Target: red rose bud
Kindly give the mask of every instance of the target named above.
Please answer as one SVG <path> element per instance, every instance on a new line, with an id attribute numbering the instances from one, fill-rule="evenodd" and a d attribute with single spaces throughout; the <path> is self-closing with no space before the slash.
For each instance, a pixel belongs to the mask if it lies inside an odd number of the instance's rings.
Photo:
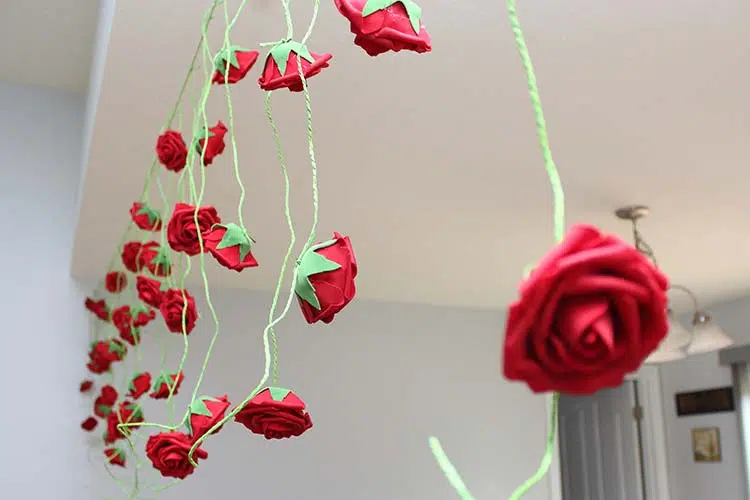
<path id="1" fill-rule="evenodd" d="M 113 405 L 115 404 L 118 398 L 118 394 L 115 388 L 110 385 L 106 385 L 101 388 L 99 396 L 95 400 L 93 404 L 93 411 L 95 415 L 101 418 L 105 418 L 111 413 Z"/>
<path id="2" fill-rule="evenodd" d="M 258 51 L 242 49 L 238 47 L 230 47 L 228 50 L 222 49 L 215 59 L 215 72 L 212 79 L 212 83 L 217 84 L 233 84 L 238 82 L 244 78 L 256 62 L 259 55 Z"/>
<path id="3" fill-rule="evenodd" d="M 223 153 L 225 146 L 224 136 L 228 130 L 226 126 L 219 120 L 216 125 L 205 130 L 200 136 L 196 137 L 195 149 L 202 159 L 203 166 L 211 165 L 215 157 Z"/>
<path id="4" fill-rule="evenodd" d="M 309 414 L 305 411 L 306 404 L 290 390 L 276 387 L 265 388 L 251 399 L 235 416 L 235 421 L 241 424 L 254 433 L 263 435 L 267 439 L 279 439 L 299 436 L 313 426 Z"/>
<path id="5" fill-rule="evenodd" d="M 162 277 L 169 276 L 171 273 L 171 264 L 166 249 L 162 248 L 158 242 L 152 241 L 143 244 L 141 254 L 142 266 L 147 268 L 152 275 Z"/>
<path id="6" fill-rule="evenodd" d="M 187 147 L 181 134 L 177 131 L 171 130 L 167 130 L 157 138 L 156 151 L 159 162 L 168 170 L 175 172 L 180 172 L 186 166 L 187 154 Z"/>
<path id="7" fill-rule="evenodd" d="M 107 341 L 100 341 L 92 343 L 89 353 L 89 362 L 87 366 L 92 373 L 99 374 L 103 373 L 109 370 L 113 362 L 123 359 L 126 352 L 125 346 L 118 339 L 111 339 Z"/>
<path id="8" fill-rule="evenodd" d="M 115 448 L 106 448 L 104 451 L 105 456 L 109 464 L 122 467 L 126 467 L 126 457 L 125 453 L 121 449 Z"/>
<path id="9" fill-rule="evenodd" d="M 84 420 L 81 424 L 81 428 L 85 431 L 90 432 L 94 430 L 97 427 L 98 423 L 97 419 L 93 417 L 88 417 L 88 418 Z"/>
<path id="10" fill-rule="evenodd" d="M 194 328 L 198 318 L 198 314 L 194 297 L 187 290 L 175 289 L 169 289 L 162 293 L 162 301 L 160 305 L 160 311 L 168 330 L 173 333 L 183 334 L 190 334 Z"/>
<path id="11" fill-rule="evenodd" d="M 267 56 L 263 72 L 258 82 L 262 90 L 271 91 L 286 88 L 294 92 L 299 92 L 303 90 L 303 82 L 300 76 L 298 58 L 301 58 L 302 72 L 306 81 L 330 65 L 328 63 L 332 57 L 330 53 L 322 54 L 312 53 L 302 44 L 292 41 L 287 41 L 274 46 Z"/>
<path id="12" fill-rule="evenodd" d="M 252 240 L 243 228 L 233 223 L 221 224 L 214 225 L 210 231 L 206 234 L 204 243 L 205 247 L 217 261 L 222 266 L 238 272 L 247 267 L 257 267 L 258 263 L 251 252 Z"/>
<path id="13" fill-rule="evenodd" d="M 198 255 L 201 251 L 201 238 L 203 241 L 203 251 L 206 251 L 205 244 L 206 236 L 216 224 L 221 224 L 221 219 L 218 215 L 216 208 L 212 206 L 197 207 L 184 203 L 176 203 L 167 227 L 167 238 L 170 246 L 174 251 L 183 252 L 190 256 Z M 199 224 L 196 228 L 196 218 Z"/>
<path id="14" fill-rule="evenodd" d="M 142 243 L 137 241 L 131 241 L 124 244 L 121 254 L 121 259 L 125 268 L 131 272 L 136 273 L 140 272 L 144 265 L 141 255 L 142 249 Z"/>
<path id="15" fill-rule="evenodd" d="M 82 393 L 86 393 L 90 391 L 93 387 L 94 383 L 92 380 L 85 380 L 80 383 L 79 390 Z"/>
<path id="16" fill-rule="evenodd" d="M 105 300 L 94 300 L 90 298 L 86 298 L 85 302 L 85 306 L 87 310 L 88 310 L 96 316 L 101 320 L 106 322 L 110 320 L 110 312 Z"/>
<path id="17" fill-rule="evenodd" d="M 225 417 L 226 410 L 231 406 L 226 394 L 218 398 L 202 397 L 193 401 L 190 406 L 189 427 L 193 440 L 196 440 L 204 435 L 215 425 Z M 212 432 L 212 434 L 218 433 L 223 425 Z"/>
<path id="18" fill-rule="evenodd" d="M 640 251 L 615 236 L 603 234 L 594 226 L 576 225 L 571 228 L 561 243 L 555 246 L 519 286 L 519 299 L 509 307 L 506 319 L 503 365 L 504 376 L 510 380 L 524 381 L 535 393 L 554 391 L 569 394 L 590 394 L 600 390 L 620 385 L 627 374 L 635 372 L 650 353 L 656 349 L 668 332 L 667 297 L 668 279 Z"/>
<path id="19" fill-rule="evenodd" d="M 145 276 L 141 275 L 137 276 L 136 289 L 138 294 L 138 298 L 147 305 L 157 308 L 160 306 L 162 294 L 161 289 L 161 283 L 154 279 L 149 278 Z"/>
<path id="20" fill-rule="evenodd" d="M 162 224 L 161 217 L 158 211 L 141 202 L 134 202 L 131 207 L 130 212 L 131 218 L 134 224 L 140 229 L 150 231 L 160 231 Z"/>
<path id="21" fill-rule="evenodd" d="M 208 457 L 208 453 L 198 446 L 189 459 L 189 453 L 194 443 L 189 436 L 180 432 L 162 432 L 149 436 L 146 446 L 146 454 L 155 469 L 159 471 L 162 476 L 183 479 L 193 473 L 195 469 L 190 460 L 191 457 L 195 463 Z"/>
<path id="22" fill-rule="evenodd" d="M 175 374 L 165 374 L 163 373 L 159 375 L 154 383 L 154 388 L 150 395 L 151 398 L 156 399 L 166 399 L 170 397 L 170 391 L 172 396 L 177 395 L 182 382 L 184 378 L 182 371 Z"/>
<path id="23" fill-rule="evenodd" d="M 121 424 L 136 424 L 144 421 L 143 413 L 138 405 L 129 401 L 122 401 L 118 407 L 117 411 L 113 411 L 107 415 L 107 430 L 104 437 L 105 443 L 110 444 L 120 439 L 125 438 L 128 433 L 132 432 L 132 429 L 138 426 L 126 426 L 121 430 L 117 427 Z"/>
<path id="24" fill-rule="evenodd" d="M 355 281 L 357 274 L 357 262 L 349 238 L 338 233 L 334 233 L 333 239 L 313 246 L 302 255 L 298 262 L 297 281 L 295 285 L 295 292 L 303 314 L 307 322 L 311 324 L 320 321 L 327 323 L 332 322 L 335 315 L 345 307 L 354 297 L 356 292 Z"/>
<path id="25" fill-rule="evenodd" d="M 350 28 L 355 37 L 354 43 L 362 48 L 371 56 L 375 56 L 390 51 L 396 52 L 406 50 L 422 53 L 431 51 L 431 38 L 421 23 L 421 8 L 412 0 L 334 0 L 339 12 L 350 21 Z"/>
<path id="26" fill-rule="evenodd" d="M 150 373 L 144 372 L 133 377 L 129 385 L 129 397 L 133 399 L 139 399 L 141 396 L 149 391 L 151 387 L 152 378 Z"/>
<path id="27" fill-rule="evenodd" d="M 108 272 L 105 277 L 105 288 L 111 293 L 120 293 L 127 285 L 127 276 L 122 272 Z"/>

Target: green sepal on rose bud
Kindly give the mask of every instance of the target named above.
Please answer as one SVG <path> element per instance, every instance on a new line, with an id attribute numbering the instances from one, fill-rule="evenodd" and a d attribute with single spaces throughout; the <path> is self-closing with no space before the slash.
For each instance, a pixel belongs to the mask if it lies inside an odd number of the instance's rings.
<path id="1" fill-rule="evenodd" d="M 140 209 L 135 213 L 138 215 L 147 215 L 150 225 L 153 226 L 160 220 L 160 216 L 159 212 L 147 205 L 148 204 L 143 203 Z"/>
<path id="2" fill-rule="evenodd" d="M 227 68 L 227 61 L 232 66 L 239 69 L 240 65 L 237 56 L 236 52 L 249 52 L 249 50 L 241 47 L 232 45 L 228 49 L 222 48 L 217 54 L 214 59 L 214 68 L 224 76 Z"/>
<path id="3" fill-rule="evenodd" d="M 107 416 L 112 412 L 112 408 L 110 406 L 104 405 L 97 405 L 97 411 L 102 415 L 106 417 Z"/>
<path id="4" fill-rule="evenodd" d="M 288 394 L 293 392 L 289 389 L 278 387 L 271 387 L 267 388 L 272 399 L 276 401 L 282 401 L 286 398 Z"/>
<path id="5" fill-rule="evenodd" d="M 292 40 L 288 40 L 275 45 L 270 50 L 266 59 L 271 56 L 278 67 L 281 75 L 285 75 L 290 54 L 293 52 L 299 57 L 306 60 L 311 63 L 314 63 L 314 58 L 309 51 L 307 47 L 303 44 Z"/>
<path id="6" fill-rule="evenodd" d="M 367 0 L 362 11 L 362 16 L 366 17 L 374 13 L 385 9 L 397 3 L 401 3 L 405 9 L 411 25 L 416 34 L 420 33 L 421 9 L 413 0 Z"/>
<path id="7" fill-rule="evenodd" d="M 185 425 L 188 431 L 188 433 L 192 434 L 192 429 L 190 421 L 190 415 L 197 415 L 209 417 L 213 415 L 206 405 L 206 401 L 218 402 L 218 400 L 212 397 L 206 396 L 202 396 L 197 399 L 193 400 L 189 407 L 189 414 L 185 422 Z"/>
<path id="8" fill-rule="evenodd" d="M 328 259 L 315 251 L 331 246 L 337 242 L 333 239 L 310 247 L 297 261 L 297 269 L 295 285 L 295 293 L 303 300 L 307 302 L 316 309 L 320 310 L 320 303 L 316 295 L 314 287 L 309 279 L 310 276 L 340 269 L 341 265 Z"/>
<path id="9" fill-rule="evenodd" d="M 109 352 L 114 353 L 115 353 L 119 356 L 123 356 L 125 354 L 126 348 L 124 345 L 114 340 L 110 340 L 108 343 L 108 348 Z"/>
<path id="10" fill-rule="evenodd" d="M 238 225 L 233 223 L 229 223 L 225 224 L 217 224 L 213 227 L 221 227 L 226 230 L 220 242 L 217 244 L 216 249 L 219 250 L 235 246 L 239 248 L 240 261 L 244 261 L 246 257 L 251 251 L 254 240 L 250 237 L 245 229 Z"/>
<path id="11" fill-rule="evenodd" d="M 157 252 L 155 256 L 152 258 L 151 263 L 154 267 L 156 272 L 153 274 L 159 274 L 159 272 L 167 273 L 171 266 L 171 263 L 168 256 L 167 252 L 164 248 L 160 247 Z"/>

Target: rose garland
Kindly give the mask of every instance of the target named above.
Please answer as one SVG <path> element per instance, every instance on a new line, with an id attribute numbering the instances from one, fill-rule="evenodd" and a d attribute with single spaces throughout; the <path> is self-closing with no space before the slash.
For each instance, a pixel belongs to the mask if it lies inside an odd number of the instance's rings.
<path id="1" fill-rule="evenodd" d="M 503 359 L 503 374 L 510 380 L 525 382 L 534 393 L 551 392 L 550 422 L 545 451 L 538 471 L 511 494 L 510 500 L 518 500 L 544 478 L 551 464 L 556 440 L 559 394 L 588 394 L 622 384 L 626 375 L 636 371 L 668 333 L 667 295 L 668 281 L 647 256 L 615 236 L 601 233 L 595 226 L 576 224 L 565 234 L 564 192 L 559 174 L 552 157 L 543 110 L 532 63 L 516 10 L 516 0 L 506 0 L 508 18 L 527 79 L 543 161 L 552 187 L 554 206 L 554 238 L 557 243 L 519 284 L 519 298 L 507 310 Z M 443 450 L 438 439 L 432 436 L 429 441 L 433 454 L 449 482 L 463 500 L 473 500 L 473 496 Z"/>
<path id="2" fill-rule="evenodd" d="M 141 197 L 128 208 L 131 221 L 99 288 L 85 303 L 94 321 L 87 366 L 93 377 L 81 383 L 80 393 L 95 394 L 91 413 L 80 425 L 86 431 L 93 431 L 101 420 L 105 424 L 103 459 L 109 473 L 111 467 L 127 468 L 130 460 L 138 460 L 137 438 L 145 437 L 145 455 L 163 477 L 185 479 L 209 454 L 200 446 L 231 419 L 269 440 L 299 436 L 313 426 L 304 401 L 292 391 L 278 386 L 278 360 L 274 327 L 287 315 L 295 298 L 307 323 L 330 322 L 354 298 L 357 263 L 349 237 L 338 233 L 317 244 L 318 199 L 317 172 L 308 81 L 330 65 L 332 54 L 311 52 L 307 46 L 317 18 L 320 3 L 315 1 L 312 19 L 304 36 L 296 42 L 288 0 L 281 0 L 287 27 L 285 39 L 259 45 L 268 49 L 257 85 L 266 92 L 265 106 L 285 184 L 284 210 L 290 236 L 263 336 L 266 365 L 260 381 L 234 409 L 227 395 L 198 395 L 206 367 L 219 333 L 219 322 L 210 297 L 210 288 L 204 267 L 207 253 L 221 266 L 236 273 L 259 265 L 252 252 L 255 242 L 242 219 L 246 192 L 238 165 L 238 148 L 235 139 L 231 87 L 242 83 L 260 58 L 260 52 L 234 45 L 229 37 L 246 4 L 244 0 L 231 17 L 226 1 L 214 0 L 204 16 L 201 38 L 175 104 L 156 143 L 154 160 L 148 172 Z M 283 89 L 304 94 L 309 158 L 312 174 L 313 224 L 294 264 L 288 298 L 280 313 L 276 313 L 287 269 L 297 240 L 290 212 L 290 188 L 285 159 L 271 109 L 272 92 Z M 355 43 L 371 56 L 404 50 L 422 53 L 432 50 L 429 36 L 421 22 L 421 10 L 412 0 L 334 0 L 339 12 L 349 21 Z M 191 377 L 183 371 L 189 348 L 189 337 L 201 319 L 194 295 L 184 286 L 195 257 L 199 262 L 206 304 L 214 323 L 214 331 L 184 417 L 175 419 L 172 398 Z M 214 207 L 204 203 L 206 177 L 201 169 L 212 168 L 228 147 L 240 192 L 236 220 L 225 220 Z M 150 336 L 144 334 L 146 327 L 159 323 L 158 316 L 168 332 L 182 337 L 184 347 L 179 365 L 166 370 L 167 345 L 162 344 L 162 367 L 157 375 L 141 367 L 140 347 Z M 181 130 L 181 110 L 190 80 L 199 65 L 204 69 L 204 85 L 193 113 L 191 137 Z M 168 424 L 146 422 L 141 402 L 147 394 L 151 400 L 165 400 L 170 415 Z M 225 27 L 223 43 L 215 53 L 209 49 L 207 31 L 219 5 L 223 5 Z M 205 108 L 212 89 L 224 87 L 228 116 L 210 121 Z M 185 198 L 169 204 L 161 177 L 177 177 L 177 190 Z M 135 464 L 132 484 L 120 484 L 132 499 L 147 487 L 140 479 Z M 152 205 L 151 191 L 154 184 L 161 201 Z M 148 428 L 158 429 L 155 434 L 143 435 Z M 128 447 L 117 446 L 123 440 Z"/>

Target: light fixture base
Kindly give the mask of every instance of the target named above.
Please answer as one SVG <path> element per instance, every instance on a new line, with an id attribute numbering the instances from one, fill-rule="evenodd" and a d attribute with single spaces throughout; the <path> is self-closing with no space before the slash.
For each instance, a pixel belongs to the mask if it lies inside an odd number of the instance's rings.
<path id="1" fill-rule="evenodd" d="M 634 221 L 647 217 L 650 213 L 650 207 L 643 205 L 627 205 L 629 206 L 624 206 L 617 209 L 614 212 L 617 217 L 623 220 Z"/>

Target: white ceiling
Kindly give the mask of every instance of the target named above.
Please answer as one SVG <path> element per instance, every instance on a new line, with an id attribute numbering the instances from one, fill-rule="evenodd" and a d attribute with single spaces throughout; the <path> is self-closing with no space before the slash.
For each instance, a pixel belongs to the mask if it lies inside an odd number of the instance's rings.
<path id="1" fill-rule="evenodd" d="M 82 92 L 87 89 L 99 4 L 99 0 L 4 0 L 0 9 L 0 79 L 17 83 L 49 86 Z"/>
<path id="2" fill-rule="evenodd" d="M 552 245 L 551 196 L 538 149 L 524 79 L 501 2 L 436 0 L 422 4 L 435 49 L 429 55 L 391 54 L 370 58 L 353 45 L 346 20 L 325 0 L 310 49 L 335 54 L 331 66 L 311 81 L 321 192 L 320 238 L 335 230 L 351 235 L 360 264 L 359 296 L 374 299 L 499 308 L 514 298 L 523 267 L 539 258 Z M 750 132 L 750 33 L 747 29 L 750 5 L 746 0 L 634 0 L 626 2 L 532 0 L 519 3 L 541 87 L 555 156 L 565 183 L 569 222 L 586 221 L 629 238 L 629 227 L 610 214 L 619 204 L 650 203 L 654 212 L 641 228 L 668 274 L 711 301 L 747 293 L 750 278 L 750 186 L 746 153 Z M 185 0 L 175 9 L 173 0 L 131 0 L 118 4 L 92 145 L 73 268 L 78 276 L 98 277 L 111 257 L 152 158 L 154 141 L 178 90 L 196 42 L 205 1 Z M 257 71 L 234 90 L 241 173 L 249 190 L 243 218 L 258 242 L 254 250 L 262 266 L 239 274 L 209 266 L 209 280 L 216 286 L 271 289 L 288 238 L 282 214 L 281 180 L 271 135 L 262 110 L 263 94 L 256 85 Z M 304 131 L 304 106 L 301 95 L 278 92 L 275 110 L 292 172 L 294 217 L 301 234 L 310 224 L 310 182 Z M 246 47 L 281 37 L 283 18 L 275 0 L 256 0 L 235 28 L 233 42 Z M 234 218 L 238 191 L 227 154 L 208 169 L 205 203 L 215 204 L 226 220 Z M 209 121 L 228 120 L 223 95 L 216 90 L 209 104 Z M 298 30 L 304 31 L 312 2 L 294 1 Z M 214 48 L 220 43 L 220 32 L 210 33 Z M 189 131 L 189 106 L 182 130 Z"/>

